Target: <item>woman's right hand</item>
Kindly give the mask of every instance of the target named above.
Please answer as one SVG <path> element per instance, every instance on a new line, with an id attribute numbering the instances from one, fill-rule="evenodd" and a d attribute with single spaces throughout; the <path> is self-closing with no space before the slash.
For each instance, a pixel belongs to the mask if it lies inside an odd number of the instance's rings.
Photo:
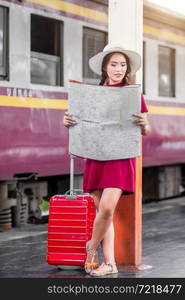
<path id="1" fill-rule="evenodd" d="M 67 112 L 66 111 L 63 119 L 63 125 L 68 128 L 71 126 L 73 126 L 77 124 L 77 123 L 73 117 L 72 115 L 71 115 Z"/>

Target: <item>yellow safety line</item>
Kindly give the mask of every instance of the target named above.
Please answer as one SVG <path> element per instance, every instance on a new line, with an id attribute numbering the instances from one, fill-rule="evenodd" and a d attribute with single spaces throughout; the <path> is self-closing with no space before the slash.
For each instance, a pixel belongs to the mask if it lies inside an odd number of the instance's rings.
<path id="1" fill-rule="evenodd" d="M 0 106 L 20 107 L 31 108 L 35 108 L 62 109 L 67 109 L 68 103 L 68 101 L 63 99 L 57 99 L 37 98 L 28 98 L 12 96 L 0 96 Z"/>
<path id="2" fill-rule="evenodd" d="M 74 14 L 96 20 L 104 23 L 108 23 L 108 16 L 105 12 L 101 12 L 93 9 L 87 8 L 82 6 L 67 2 L 58 0 L 27 0 L 27 2 L 38 4 L 52 8 L 57 10 L 62 11 L 69 13 Z"/>
<path id="3" fill-rule="evenodd" d="M 16 107 L 35 108 L 56 109 L 68 109 L 68 101 L 64 99 L 55 99 L 39 98 L 35 98 L 10 96 L 2 96 L 1 94 L 0 99 L 0 106 Z M 180 115 L 185 116 L 185 107 L 177 107 L 161 106 L 147 105 L 149 112 L 149 114 L 166 115 Z"/>
<path id="4" fill-rule="evenodd" d="M 149 112 L 149 114 L 164 115 L 181 115 L 185 116 L 185 107 L 179 108 L 181 107 L 171 107 L 159 106 L 147 105 Z"/>
<path id="5" fill-rule="evenodd" d="M 144 33 L 147 34 L 153 35 L 164 39 L 167 40 L 180 43 L 183 44 L 185 44 L 185 36 L 181 36 L 171 32 L 157 28 L 144 24 Z"/>

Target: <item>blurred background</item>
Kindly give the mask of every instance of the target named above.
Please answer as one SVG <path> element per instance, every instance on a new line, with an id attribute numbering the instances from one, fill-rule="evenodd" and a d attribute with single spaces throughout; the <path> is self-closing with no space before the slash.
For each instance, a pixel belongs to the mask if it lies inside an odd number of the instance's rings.
<path id="1" fill-rule="evenodd" d="M 97 84 L 100 80 L 88 67 L 89 58 L 99 52 L 108 43 L 108 0 L 68 0 L 64 1 L 22 0 L 0 0 L 0 161 L 0 228 L 5 229 L 22 226 L 28 223 L 38 223 L 47 221 L 49 199 L 52 195 L 66 192 L 69 188 L 68 130 L 63 126 L 62 122 L 64 113 L 67 108 L 68 88 L 68 80 L 82 81 L 88 84 Z M 143 138 L 143 203 L 180 197 L 185 195 L 185 58 L 185 1 L 155 0 L 143 2 L 143 49 L 142 56 L 143 70 L 142 81 L 143 91 L 149 110 L 148 116 L 152 129 L 151 135 Z M 82 184 L 84 161 L 76 158 L 75 165 L 75 188 L 80 188 Z"/>

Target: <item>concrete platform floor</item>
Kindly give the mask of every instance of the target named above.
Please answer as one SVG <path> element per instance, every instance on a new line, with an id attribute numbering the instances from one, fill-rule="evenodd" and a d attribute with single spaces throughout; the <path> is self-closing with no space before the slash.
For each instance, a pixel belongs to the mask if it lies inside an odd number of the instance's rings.
<path id="1" fill-rule="evenodd" d="M 142 264 L 151 265 L 153 269 L 142 271 L 120 271 L 115 275 L 111 275 L 108 277 L 129 278 L 185 278 L 185 197 L 170 200 L 155 202 L 143 205 L 143 247 Z M 61 270 L 54 266 L 48 265 L 45 259 L 47 242 L 47 224 L 33 225 L 29 224 L 24 227 L 11 229 L 0 232 L 0 278 L 85 278 L 90 277 L 81 269 L 63 269 Z"/>

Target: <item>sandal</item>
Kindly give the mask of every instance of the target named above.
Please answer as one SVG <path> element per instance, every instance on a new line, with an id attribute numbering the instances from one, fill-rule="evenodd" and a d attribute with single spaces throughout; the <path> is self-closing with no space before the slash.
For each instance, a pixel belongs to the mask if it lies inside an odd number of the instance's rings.
<path id="1" fill-rule="evenodd" d="M 93 270 L 99 266 L 98 256 L 97 253 L 96 249 L 93 249 L 89 248 L 89 240 L 86 244 L 86 250 L 87 256 L 91 256 L 90 260 L 88 261 L 87 262 L 87 258 L 86 256 L 86 261 L 84 265 L 84 270 L 85 268 L 86 273 L 90 273 Z"/>
<path id="2" fill-rule="evenodd" d="M 118 271 L 117 267 L 115 263 L 111 264 L 112 263 L 102 263 L 96 270 L 92 270 L 90 273 L 91 276 L 103 276 L 107 275 L 114 274 L 118 273 Z"/>

